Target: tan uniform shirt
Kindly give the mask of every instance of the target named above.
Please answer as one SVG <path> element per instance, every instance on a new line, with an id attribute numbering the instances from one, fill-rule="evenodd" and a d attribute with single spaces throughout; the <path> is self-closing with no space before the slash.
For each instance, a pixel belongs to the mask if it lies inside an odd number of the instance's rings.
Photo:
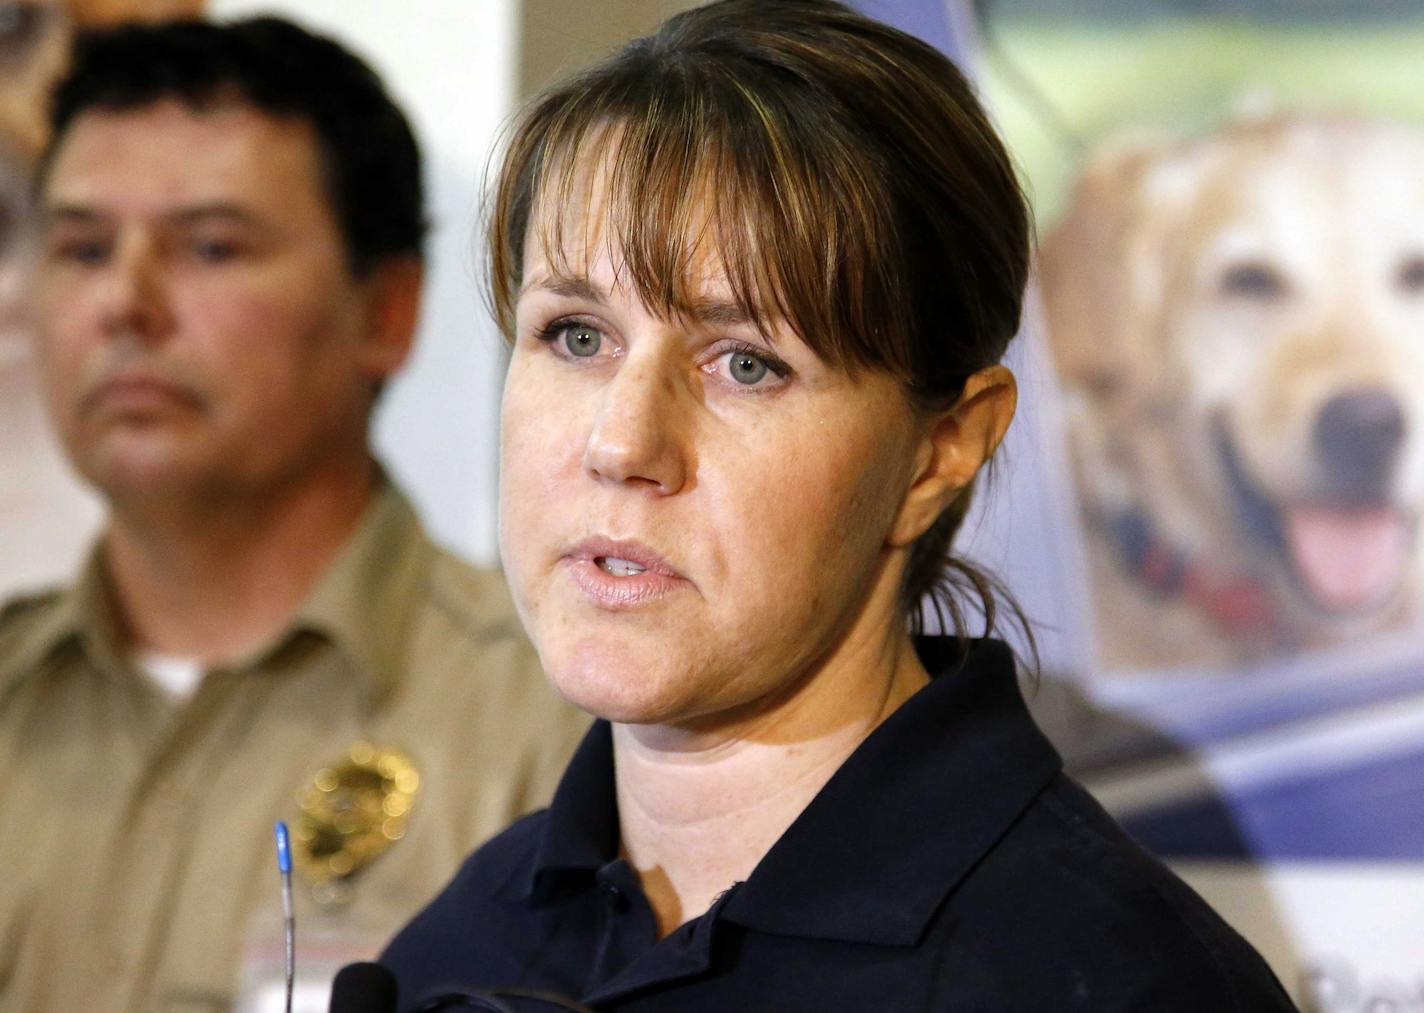
<path id="1" fill-rule="evenodd" d="M 377 496 L 357 531 L 281 637 L 243 662 L 210 671 L 191 700 L 178 705 L 128 664 L 117 645 L 98 553 L 75 586 L 62 593 L 12 603 L 0 615 L 0 1010 L 28 1013 L 80 1010 L 205 1011 L 231 1008 L 236 992 L 263 962 L 280 977 L 281 931 L 279 881 L 273 854 L 273 820 L 284 819 L 299 830 L 302 793 L 362 742 L 401 749 L 413 760 L 420 782 L 401 837 L 384 854 L 319 896 L 298 877 L 298 964 L 342 961 L 372 953 L 450 878 L 467 852 L 517 815 L 545 803 L 587 720 L 548 689 L 498 575 L 474 570 L 430 545 L 408 505 L 389 488 Z"/>

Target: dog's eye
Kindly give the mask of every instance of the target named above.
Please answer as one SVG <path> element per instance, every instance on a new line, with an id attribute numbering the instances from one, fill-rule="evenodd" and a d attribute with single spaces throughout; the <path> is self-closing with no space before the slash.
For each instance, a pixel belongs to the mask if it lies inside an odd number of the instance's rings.
<path id="1" fill-rule="evenodd" d="M 1400 290 L 1407 295 L 1416 295 L 1424 293 L 1424 254 L 1416 254 L 1405 259 L 1397 273 L 1397 284 Z"/>
<path id="2" fill-rule="evenodd" d="M 1278 272 L 1265 263 L 1251 261 L 1231 265 L 1223 273 L 1220 284 L 1221 292 L 1228 296 L 1243 297 L 1261 301 L 1277 299 L 1287 292 L 1287 282 Z"/>

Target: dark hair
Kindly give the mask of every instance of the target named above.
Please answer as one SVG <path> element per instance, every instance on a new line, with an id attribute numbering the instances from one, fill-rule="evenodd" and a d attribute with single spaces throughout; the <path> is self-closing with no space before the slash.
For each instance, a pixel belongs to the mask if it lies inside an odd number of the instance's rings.
<path id="1" fill-rule="evenodd" d="M 739 305 L 765 330 L 770 319 L 784 319 L 817 354 L 843 368 L 887 370 L 927 410 L 953 405 L 969 375 L 999 360 L 1018 327 L 1029 262 L 1030 217 L 1009 158 L 966 79 L 946 57 L 925 43 L 830 0 L 721 0 L 676 16 L 606 61 L 537 97 L 513 129 L 492 196 L 489 236 L 490 297 L 503 330 L 511 337 L 527 232 L 534 223 L 552 257 L 565 251 L 560 218 L 531 220 L 540 200 L 560 207 L 576 197 L 580 168 L 607 159 L 606 238 L 621 250 L 624 275 L 647 306 L 672 314 L 695 314 L 696 280 L 688 276 L 698 242 L 710 238 Z M 993 628 L 995 583 L 948 551 L 969 502 L 967 488 L 910 550 L 901 605 L 919 629 L 921 600 L 928 595 L 941 621 L 963 635 L 967 624 L 960 595 L 967 590 Z"/>
<path id="2" fill-rule="evenodd" d="M 409 124 L 370 66 L 336 42 L 278 18 L 266 17 L 225 24 L 194 21 L 126 25 L 79 35 L 71 69 L 56 87 L 51 108 L 51 136 L 35 184 L 41 187 L 54 154 L 74 120 L 89 109 L 128 111 L 171 97 L 199 109 L 236 98 L 264 112 L 309 121 L 318 140 L 325 187 L 345 240 L 352 269 L 360 276 L 384 256 L 420 255 L 425 226 L 419 150 Z"/>

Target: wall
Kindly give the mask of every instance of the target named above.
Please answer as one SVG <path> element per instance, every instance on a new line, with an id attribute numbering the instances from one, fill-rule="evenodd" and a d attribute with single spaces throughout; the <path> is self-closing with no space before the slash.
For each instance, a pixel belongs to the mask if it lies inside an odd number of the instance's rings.
<path id="1" fill-rule="evenodd" d="M 387 392 L 376 422 L 376 445 L 384 461 L 412 495 L 438 540 L 483 563 L 495 560 L 496 437 L 502 364 L 501 342 L 481 303 L 475 267 L 478 195 L 488 151 L 513 102 L 517 5 L 513 0 L 421 0 L 418 19 L 410 16 L 410 5 L 364 0 L 215 0 L 211 10 L 216 17 L 239 17 L 268 12 L 281 14 L 337 37 L 370 60 L 407 111 L 425 150 L 432 230 L 428 246 L 430 271 L 417 351 L 408 367 Z"/>

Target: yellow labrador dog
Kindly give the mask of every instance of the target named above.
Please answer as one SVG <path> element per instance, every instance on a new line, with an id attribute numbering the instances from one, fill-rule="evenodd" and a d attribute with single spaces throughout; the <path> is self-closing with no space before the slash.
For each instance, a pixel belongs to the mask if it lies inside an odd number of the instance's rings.
<path id="1" fill-rule="evenodd" d="M 1068 396 L 1071 437 L 1088 540 L 1101 662 L 1106 669 L 1221 664 L 1336 643 L 1413 621 L 1420 585 L 1419 517 L 1424 505 L 1424 130 L 1346 116 L 1278 115 L 1236 123 L 1201 139 L 1123 143 L 1090 160 L 1059 223 L 1044 237 L 1038 268 L 1051 346 Z"/>

